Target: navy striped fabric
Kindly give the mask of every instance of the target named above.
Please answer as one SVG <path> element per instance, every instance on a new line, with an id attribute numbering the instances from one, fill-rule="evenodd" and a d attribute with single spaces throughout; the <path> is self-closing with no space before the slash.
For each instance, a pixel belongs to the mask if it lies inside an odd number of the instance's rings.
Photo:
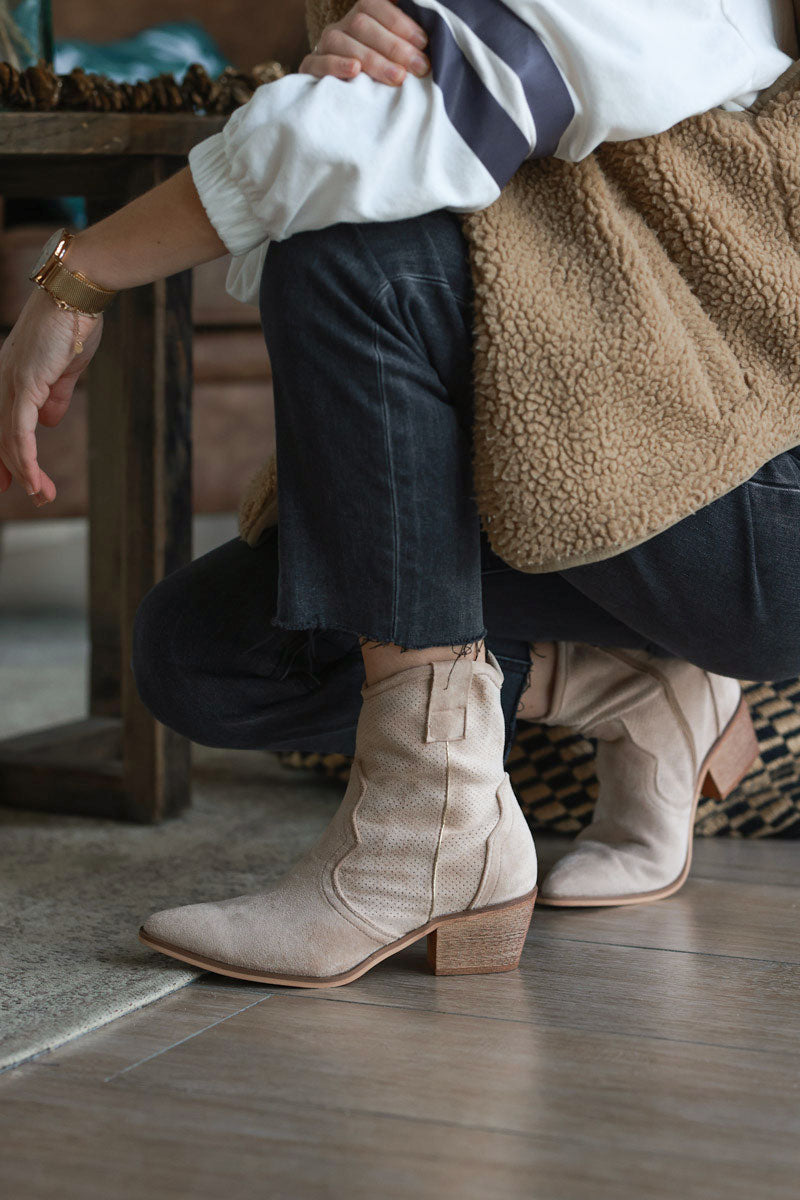
<path id="1" fill-rule="evenodd" d="M 398 6 L 420 25 L 428 35 L 429 41 L 426 51 L 430 60 L 433 79 L 441 89 L 448 118 L 486 168 L 501 189 L 510 179 L 529 152 L 528 142 L 516 124 L 486 87 L 478 74 L 462 53 L 446 23 L 438 13 L 418 5 L 412 0 L 398 0 Z"/>
<path id="2" fill-rule="evenodd" d="M 536 127 L 537 137 L 534 155 L 540 158 L 554 153 L 561 137 L 574 116 L 575 111 L 571 96 L 562 75 L 536 32 L 499 0 L 446 0 L 446 7 L 464 22 L 488 48 L 494 51 L 520 78 Z"/>
<path id="3" fill-rule="evenodd" d="M 430 40 L 426 52 L 431 62 L 432 76 L 442 92 L 445 109 L 451 122 L 502 189 L 530 152 L 528 142 L 516 124 L 491 93 L 459 48 L 448 25 L 438 13 L 409 0 L 398 0 L 398 7 L 424 28 Z M 533 153 L 536 158 L 552 154 L 574 114 L 574 107 L 564 80 L 537 34 L 499 0 L 447 0 L 443 5 L 470 27 L 484 44 L 501 58 L 519 77 L 536 126 L 537 138 Z"/>

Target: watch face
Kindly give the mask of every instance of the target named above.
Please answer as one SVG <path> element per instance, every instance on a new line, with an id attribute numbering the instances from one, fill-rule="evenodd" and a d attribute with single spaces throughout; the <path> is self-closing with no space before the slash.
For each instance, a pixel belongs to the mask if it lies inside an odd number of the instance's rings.
<path id="1" fill-rule="evenodd" d="M 37 274 L 44 266 L 58 246 L 64 235 L 64 229 L 62 228 L 55 232 L 47 242 L 43 248 L 33 268 L 30 278 Z"/>

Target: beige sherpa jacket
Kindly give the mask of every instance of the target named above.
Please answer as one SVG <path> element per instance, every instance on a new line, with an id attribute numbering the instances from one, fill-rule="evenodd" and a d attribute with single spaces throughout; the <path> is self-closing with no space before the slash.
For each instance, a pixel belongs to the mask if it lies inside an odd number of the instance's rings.
<path id="1" fill-rule="evenodd" d="M 513 567 L 530 572 L 553 571 L 606 558 L 646 540 L 742 483 L 768 459 L 800 443 L 800 59 L 744 112 L 715 108 L 649 138 L 605 143 L 577 164 L 552 157 L 527 160 L 489 208 L 463 217 L 475 285 L 475 492 L 481 516 L 494 550 Z M 252 478 L 240 499 L 240 535 L 252 545 L 276 516 L 276 472 L 272 461 Z M 312 45 L 326 23 L 348 11 L 349 0 L 309 0 L 308 21 Z"/>

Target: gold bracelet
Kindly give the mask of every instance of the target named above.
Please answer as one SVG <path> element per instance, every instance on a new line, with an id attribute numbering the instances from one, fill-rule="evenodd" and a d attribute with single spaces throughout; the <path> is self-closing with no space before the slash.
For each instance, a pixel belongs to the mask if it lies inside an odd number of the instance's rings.
<path id="1" fill-rule="evenodd" d="M 48 293 L 54 304 L 61 310 L 67 312 L 72 312 L 74 316 L 74 333 L 73 356 L 79 355 L 84 350 L 84 343 L 80 335 L 79 316 L 84 315 L 92 317 L 96 319 L 97 314 L 89 313 L 74 306 L 72 306 Z"/>
<path id="2" fill-rule="evenodd" d="M 83 352 L 84 345 L 82 339 L 80 338 L 79 317 L 78 310 L 73 310 L 74 318 L 74 338 L 73 355 L 76 356 Z"/>

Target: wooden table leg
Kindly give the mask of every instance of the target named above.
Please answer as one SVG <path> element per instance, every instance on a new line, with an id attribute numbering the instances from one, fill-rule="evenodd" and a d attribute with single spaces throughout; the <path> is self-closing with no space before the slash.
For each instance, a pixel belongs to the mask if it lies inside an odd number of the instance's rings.
<path id="1" fill-rule="evenodd" d="M 155 721 L 138 697 L 130 664 L 133 621 L 140 600 L 156 582 L 191 559 L 191 412 L 192 356 L 191 271 L 119 294 L 106 315 L 106 326 L 90 386 L 89 417 L 90 499 L 90 610 L 92 653 L 90 712 L 105 716 L 114 705 L 122 720 L 122 756 L 127 815 L 136 820 L 155 821 L 180 811 L 189 801 L 189 741 Z M 170 171 L 164 160 L 157 159 L 141 164 L 128 180 L 123 202 L 161 181 Z"/>
<path id="2" fill-rule="evenodd" d="M 0 742 L 0 804 L 153 822 L 181 811 L 190 800 L 190 742 L 155 721 L 139 699 L 130 665 L 133 619 L 140 600 L 157 581 L 191 559 L 191 271 L 119 294 L 106 314 L 103 340 L 89 371 L 89 417 L 90 631 L 92 647 L 89 718 Z M 90 204 L 92 221 L 157 183 L 181 163 L 159 158 L 131 160 L 130 172 L 115 181 L 115 192 Z"/>

